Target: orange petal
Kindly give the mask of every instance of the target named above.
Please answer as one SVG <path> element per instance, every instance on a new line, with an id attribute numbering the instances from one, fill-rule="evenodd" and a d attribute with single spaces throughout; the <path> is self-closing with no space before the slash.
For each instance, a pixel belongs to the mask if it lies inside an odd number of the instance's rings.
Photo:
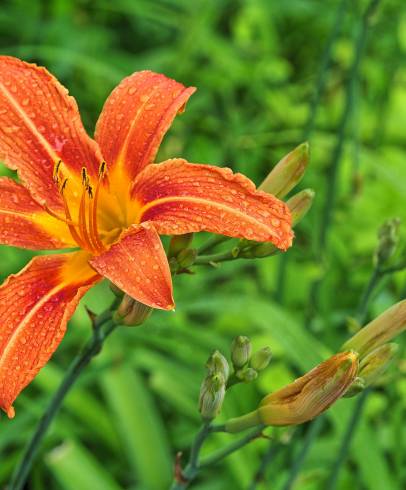
<path id="1" fill-rule="evenodd" d="M 83 166 L 87 167 L 90 176 L 97 176 L 99 165 L 102 159 L 98 146 L 85 132 L 79 114 L 77 105 L 73 97 L 68 96 L 68 91 L 45 69 L 8 56 L 0 56 L 0 159 L 9 167 L 18 171 L 20 179 L 38 202 L 54 209 L 62 208 L 61 198 L 52 179 L 54 165 L 59 159 L 64 162 L 63 168 L 65 177 L 78 174 Z"/>
<path id="2" fill-rule="evenodd" d="M 56 249 L 72 247 L 76 246 L 65 223 L 57 220 L 44 211 L 44 209 L 35 202 L 27 190 L 21 185 L 9 178 L 5 177 L 0 177 L 0 243 L 8 245 L 36 250 L 45 249 Z"/>
<path id="3" fill-rule="evenodd" d="M 208 165 L 192 164 L 180 159 L 173 159 L 160 164 L 148 166 L 138 177 L 134 183 L 132 197 L 137 203 L 137 207 L 141 207 L 138 216 L 138 221 L 152 221 L 159 234 L 181 234 L 203 230 L 224 235 L 259 241 L 270 241 L 283 251 L 291 246 L 293 234 L 291 227 L 291 214 L 286 204 L 269 194 L 256 190 L 254 184 L 247 178 L 240 174 L 233 174 L 229 168 L 220 168 Z"/>
<path id="4" fill-rule="evenodd" d="M 39 371 L 48 361 L 64 336 L 67 323 L 82 296 L 100 277 L 88 266 L 86 272 L 81 267 L 73 275 L 72 264 L 78 262 L 78 253 L 68 254 L 35 257 L 19 274 L 10 276 L 0 288 L 0 406 L 11 418 L 14 414 L 12 403 L 23 388 L 29 384 Z M 70 270 L 72 279 L 66 280 L 66 270 Z"/>
<path id="5" fill-rule="evenodd" d="M 137 72 L 123 80 L 113 91 L 106 102 L 97 124 L 95 137 L 101 148 L 110 170 L 110 174 L 114 173 L 114 167 L 119 167 L 118 172 L 125 170 L 128 178 L 133 179 L 145 166 L 153 161 L 163 138 L 176 115 L 183 110 L 188 99 L 196 89 L 194 87 L 186 88 L 181 84 L 163 75 L 147 71 Z"/>
<path id="6" fill-rule="evenodd" d="M 140 302 L 153 308 L 169 310 L 174 308 L 171 276 L 167 259 L 159 236 L 153 227 L 145 223 L 141 225 L 135 225 L 129 228 L 121 237 L 119 241 L 106 252 L 90 259 L 90 264 L 101 274 L 130 296 Z"/>

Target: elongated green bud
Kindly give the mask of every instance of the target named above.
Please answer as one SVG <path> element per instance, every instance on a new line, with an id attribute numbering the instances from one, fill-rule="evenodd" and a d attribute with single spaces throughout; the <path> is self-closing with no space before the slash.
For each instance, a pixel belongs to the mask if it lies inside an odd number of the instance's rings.
<path id="1" fill-rule="evenodd" d="M 354 381 L 347 391 L 343 396 L 343 397 L 347 398 L 351 398 L 361 393 L 366 387 L 366 385 L 364 379 L 360 377 L 356 377 Z"/>
<path id="2" fill-rule="evenodd" d="M 304 217 L 308 212 L 312 206 L 315 195 L 315 192 L 311 189 L 305 189 L 296 194 L 289 199 L 286 203 L 289 208 L 291 212 L 292 218 L 292 227 L 296 226 Z"/>
<path id="3" fill-rule="evenodd" d="M 294 188 L 303 177 L 309 161 L 309 145 L 307 142 L 301 144 L 283 158 L 272 170 L 260 186 L 259 189 L 280 198 L 282 198 L 290 192 L 290 190 Z"/>
<path id="4" fill-rule="evenodd" d="M 138 326 L 145 322 L 145 321 L 150 315 L 153 309 L 150 307 L 135 300 L 126 294 L 125 294 L 117 310 L 114 315 L 114 318 L 116 322 L 122 325 L 129 326 Z"/>
<path id="5" fill-rule="evenodd" d="M 199 410 L 204 420 L 210 420 L 216 417 L 220 412 L 224 400 L 226 388 L 226 384 L 222 374 L 217 373 L 217 374 L 210 375 L 205 378 L 201 386 L 199 401 Z"/>
<path id="6" fill-rule="evenodd" d="M 226 358 L 216 349 L 211 355 L 207 361 L 206 366 L 208 370 L 208 375 L 221 374 L 226 382 L 228 381 L 230 369 Z"/>
<path id="7" fill-rule="evenodd" d="M 272 352 L 270 348 L 271 347 L 266 346 L 259 350 L 254 353 L 251 358 L 250 362 L 250 366 L 257 371 L 261 371 L 265 369 L 269 364 L 272 358 Z"/>
<path id="8" fill-rule="evenodd" d="M 231 356 L 232 362 L 235 368 L 241 368 L 247 364 L 250 358 L 251 352 L 251 343 L 249 338 L 245 336 L 238 336 L 232 341 L 231 348 Z"/>
<path id="9" fill-rule="evenodd" d="M 374 261 L 375 265 L 383 264 L 389 260 L 395 252 L 399 242 L 399 234 L 400 218 L 395 218 L 386 221 L 380 228 L 378 232 L 378 245 L 374 255 Z"/>
<path id="10" fill-rule="evenodd" d="M 352 337 L 343 345 L 342 350 L 352 349 L 360 354 L 361 359 L 367 354 L 382 345 L 386 343 L 402 332 L 406 329 L 406 300 L 402 300 L 388 309 L 379 316 L 364 327 Z"/>
<path id="11" fill-rule="evenodd" d="M 372 351 L 362 359 L 360 363 L 359 376 L 363 378 L 363 379 L 367 387 L 378 381 L 381 376 L 385 373 L 393 360 L 398 350 L 398 345 L 394 343 L 389 343 L 381 346 Z"/>
<path id="12" fill-rule="evenodd" d="M 194 234 L 189 232 L 188 234 L 178 235 L 172 236 L 169 246 L 168 254 L 168 258 L 175 257 L 183 250 L 189 248 L 193 240 Z"/>

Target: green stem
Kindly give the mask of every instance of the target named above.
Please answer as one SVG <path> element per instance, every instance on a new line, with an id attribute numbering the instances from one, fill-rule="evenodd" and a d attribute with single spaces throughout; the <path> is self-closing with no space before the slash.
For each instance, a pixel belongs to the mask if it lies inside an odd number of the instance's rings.
<path id="1" fill-rule="evenodd" d="M 224 448 L 221 449 L 215 452 L 203 459 L 199 465 L 199 469 L 203 469 L 215 464 L 216 464 L 225 458 L 246 445 L 255 439 L 261 436 L 264 426 L 261 425 L 259 428 L 256 428 L 248 433 L 247 435 Z"/>
<path id="2" fill-rule="evenodd" d="M 358 308 L 356 316 L 361 325 L 365 322 L 367 316 L 368 310 L 368 306 L 373 293 L 380 281 L 383 276 L 382 272 L 377 265 L 374 269 L 369 281 L 363 292 Z"/>
<path id="3" fill-rule="evenodd" d="M 382 275 L 390 274 L 401 271 L 405 269 L 406 269 L 406 262 L 401 262 L 399 263 L 394 265 L 380 270 Z"/>
<path id="4" fill-rule="evenodd" d="M 366 389 L 357 398 L 355 407 L 348 424 L 341 443 L 338 455 L 334 463 L 325 487 L 325 490 L 334 490 L 336 487 L 339 474 L 342 466 L 347 458 L 351 443 L 356 431 L 358 425 L 361 419 L 361 415 L 368 397 L 370 390 Z"/>
<path id="5" fill-rule="evenodd" d="M 333 151 L 331 163 L 328 169 L 326 197 L 324 205 L 320 232 L 319 241 L 319 251 L 321 254 L 325 247 L 329 228 L 331 223 L 332 213 L 334 207 L 337 188 L 337 184 L 338 172 L 344 147 L 347 126 L 351 118 L 355 104 L 355 97 L 356 85 L 358 81 L 361 62 L 364 53 L 370 20 L 378 5 L 380 0 L 371 0 L 363 15 L 359 34 L 357 37 L 355 45 L 355 53 L 350 72 L 346 90 L 346 97 L 345 104 L 338 130 L 338 136 L 337 143 Z"/>
<path id="6" fill-rule="evenodd" d="M 307 433 L 301 450 L 294 462 L 289 474 L 288 480 L 282 490 L 290 490 L 294 485 L 298 475 L 304 463 L 309 451 L 311 447 L 315 441 L 322 427 L 324 421 L 324 417 L 319 417 L 308 425 L 310 425 Z"/>
<path id="7" fill-rule="evenodd" d="M 265 453 L 261 461 L 261 463 L 250 485 L 248 490 L 255 490 L 259 484 L 265 480 L 266 472 L 269 464 L 273 461 L 280 450 L 284 446 L 279 442 L 271 441 L 268 449 Z"/>
<path id="8" fill-rule="evenodd" d="M 214 235 L 205 242 L 202 246 L 198 248 L 198 254 L 201 255 L 210 251 L 219 245 L 226 241 L 230 240 L 232 237 L 225 236 L 221 235 Z"/>
<path id="9" fill-rule="evenodd" d="M 193 265 L 214 265 L 220 262 L 229 261 L 236 259 L 238 255 L 234 249 L 228 251 L 216 254 L 198 256 L 195 261 Z"/>
<path id="10" fill-rule="evenodd" d="M 36 455 L 43 439 L 46 434 L 49 427 L 59 410 L 65 397 L 84 369 L 90 362 L 94 356 L 100 352 L 106 338 L 113 332 L 117 325 L 112 319 L 112 313 L 110 309 L 97 316 L 92 324 L 94 328 L 92 337 L 76 357 L 69 367 L 63 380 L 58 389 L 52 398 L 46 410 L 42 416 L 31 438 L 28 442 L 25 448 L 20 462 L 16 468 L 8 488 L 10 490 L 21 490 L 24 486 Z"/>
<path id="11" fill-rule="evenodd" d="M 210 421 L 206 421 L 202 426 L 196 436 L 192 445 L 189 460 L 187 465 L 182 472 L 182 479 L 175 480 L 172 484 L 171 490 L 179 490 L 186 489 L 196 476 L 199 470 L 199 457 L 200 451 L 206 439 L 211 432 L 210 427 Z"/>
<path id="12" fill-rule="evenodd" d="M 348 0 L 342 0 L 338 6 L 333 26 L 323 52 L 319 68 L 313 96 L 310 103 L 309 114 L 305 128 L 303 132 L 303 141 L 308 140 L 313 132 L 317 113 L 326 82 L 328 70 L 334 45 L 339 35 L 344 15 L 346 11 Z M 280 304 L 284 304 L 285 294 L 286 278 L 289 260 L 289 254 L 283 254 L 280 258 L 278 265 L 277 277 L 276 282 L 275 299 Z"/>

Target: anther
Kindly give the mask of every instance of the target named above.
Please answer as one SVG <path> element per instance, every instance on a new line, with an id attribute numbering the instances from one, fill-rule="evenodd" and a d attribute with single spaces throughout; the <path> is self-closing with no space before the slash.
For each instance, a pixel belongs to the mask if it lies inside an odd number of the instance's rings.
<path id="1" fill-rule="evenodd" d="M 88 185 L 89 181 L 87 174 L 87 171 L 85 167 L 82 167 L 82 173 L 81 171 L 82 179 L 82 185 L 86 187 Z"/>
<path id="2" fill-rule="evenodd" d="M 106 162 L 104 161 L 102 161 L 99 167 L 99 171 L 98 174 L 99 178 L 101 178 L 105 175 L 106 169 Z"/>
<path id="3" fill-rule="evenodd" d="M 68 178 L 65 178 L 60 188 L 60 191 L 62 195 L 63 193 L 66 188 L 68 180 Z"/>
<path id="4" fill-rule="evenodd" d="M 63 160 L 57 160 L 59 161 L 55 162 L 53 172 L 53 178 L 54 182 L 58 184 L 59 182 L 59 172 L 62 161 Z"/>

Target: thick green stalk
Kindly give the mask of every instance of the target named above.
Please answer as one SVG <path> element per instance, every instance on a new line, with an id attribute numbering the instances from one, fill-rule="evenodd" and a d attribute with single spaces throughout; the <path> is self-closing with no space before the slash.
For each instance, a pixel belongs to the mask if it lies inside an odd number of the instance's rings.
<path id="1" fill-rule="evenodd" d="M 328 478 L 325 488 L 325 490 L 334 490 L 336 487 L 338 478 L 340 471 L 348 456 L 352 440 L 354 436 L 369 394 L 370 390 L 366 388 L 358 397 L 352 414 L 342 439 L 339 451 Z"/>
<path id="2" fill-rule="evenodd" d="M 319 68 L 314 92 L 310 102 L 309 114 L 305 128 L 303 132 L 303 141 L 309 140 L 314 128 L 317 113 L 324 90 L 327 78 L 328 70 L 334 45 L 339 35 L 348 0 L 341 0 L 337 10 L 331 31 L 323 52 Z M 283 304 L 284 298 L 286 276 L 289 258 L 288 254 L 282 254 L 279 260 L 277 275 L 277 283 L 275 295 L 277 302 Z"/>
<path id="3" fill-rule="evenodd" d="M 260 465 L 248 489 L 249 490 L 255 490 L 259 484 L 265 481 L 266 473 L 267 468 L 268 470 L 268 465 L 274 460 L 280 450 L 284 446 L 279 442 L 271 441 L 268 448 L 263 457 Z"/>
<path id="4" fill-rule="evenodd" d="M 192 445 L 189 460 L 187 465 L 181 473 L 181 478 L 175 479 L 176 480 L 172 483 L 171 490 L 179 490 L 186 489 L 196 476 L 199 470 L 199 459 L 200 451 L 207 437 L 210 433 L 210 421 L 206 421 L 202 426 L 196 436 Z"/>
<path id="5" fill-rule="evenodd" d="M 320 432 L 324 422 L 324 417 L 318 417 L 317 419 L 310 423 L 303 445 L 297 457 L 294 461 L 290 471 L 288 479 L 282 490 L 291 490 L 293 487 L 307 456 L 310 448 L 316 440 Z"/>
<path id="6" fill-rule="evenodd" d="M 69 391 L 84 369 L 90 362 L 101 350 L 105 340 L 115 329 L 117 325 L 112 319 L 112 311 L 109 309 L 95 318 L 93 324 L 93 336 L 87 343 L 70 365 L 63 380 L 58 389 L 52 398 L 46 410 L 42 416 L 31 438 L 28 442 L 25 448 L 20 462 L 16 468 L 8 488 L 10 490 L 21 490 L 24 486 L 41 443 Z"/>
<path id="7" fill-rule="evenodd" d="M 232 443 L 224 448 L 220 449 L 212 454 L 203 459 L 199 465 L 199 469 L 202 469 L 218 463 L 219 462 L 236 451 L 240 449 L 254 440 L 261 436 L 265 426 L 261 425 L 249 432 L 243 437 Z"/>

